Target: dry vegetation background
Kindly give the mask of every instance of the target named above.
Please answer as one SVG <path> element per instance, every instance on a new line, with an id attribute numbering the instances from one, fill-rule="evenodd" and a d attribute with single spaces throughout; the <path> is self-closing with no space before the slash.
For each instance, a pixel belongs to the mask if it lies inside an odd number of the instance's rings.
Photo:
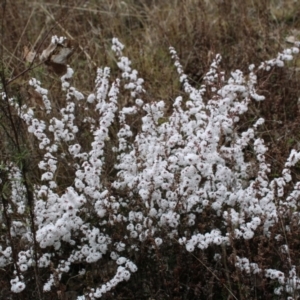
<path id="1" fill-rule="evenodd" d="M 126 47 L 125 51 L 144 80 L 147 92 L 144 100 L 161 99 L 171 106 L 174 98 L 182 92 L 169 52 L 169 45 L 176 49 L 186 73 L 194 86 L 199 87 L 215 54 L 220 53 L 223 57 L 221 66 L 227 73 L 235 69 L 247 70 L 250 63 L 258 64 L 262 61 L 275 57 L 278 52 L 288 46 L 285 41 L 287 36 L 300 37 L 300 1 L 250 0 L 239 1 L 203 0 L 153 0 L 43 1 L 1 0 L 0 14 L 1 30 L 0 64 L 2 81 L 19 77 L 6 86 L 9 94 L 19 94 L 21 101 L 29 101 L 28 80 L 32 77 L 39 79 L 50 92 L 49 96 L 55 106 L 60 107 L 60 78 L 42 65 L 20 75 L 29 65 L 23 60 L 24 46 L 38 50 L 47 47 L 51 35 L 65 36 L 75 44 L 76 50 L 69 63 L 75 71 L 72 84 L 87 95 L 93 91 L 96 66 L 110 66 L 113 73 L 118 71 L 111 50 L 111 39 L 117 36 Z M 107 299 L 234 299 L 224 286 L 225 282 L 238 299 L 275 299 L 267 281 L 257 283 L 224 265 L 212 271 L 215 266 L 209 253 L 204 253 L 201 259 L 185 253 L 178 248 L 176 257 L 167 258 L 167 253 L 157 253 L 157 265 L 146 261 L 138 274 L 133 276 L 129 285 L 120 285 L 114 295 L 107 294 Z M 259 73 L 260 83 L 258 91 L 266 97 L 265 101 L 254 104 L 240 122 L 240 129 L 246 129 L 258 115 L 266 120 L 259 133 L 266 141 L 269 148 L 267 158 L 272 168 L 271 177 L 276 177 L 292 148 L 300 149 L 299 112 L 298 106 L 300 94 L 299 75 L 300 60 L 294 60 L 288 68 L 275 69 L 270 73 Z M 15 144 L 8 138 L 12 129 L 4 122 L 5 118 L 0 112 L 2 128 L 0 139 L 0 161 L 24 159 L 30 178 L 40 177 L 34 167 L 39 160 L 39 153 L 32 148 L 16 149 Z M 0 299 L 36 299 L 34 288 L 22 295 L 11 295 L 5 270 L 0 270 Z M 250 245 L 241 251 L 249 252 L 253 251 L 264 259 L 276 259 L 281 262 L 275 246 L 262 238 L 257 249 L 253 250 Z M 92 269 L 80 284 L 76 278 L 64 283 L 58 290 L 76 291 L 76 287 L 83 290 L 89 281 L 97 282 L 97 271 Z M 120 106 L 126 106 L 131 99 L 125 95 L 120 101 Z M 294 168 L 294 178 L 300 180 L 299 169 Z M 24 136 L 19 138 L 26 144 L 28 136 L 24 130 Z M 58 297 L 57 290 L 46 299 Z M 22 130 L 22 124 L 15 123 L 17 130 Z M 70 293 L 66 295 L 62 299 L 73 299 Z M 294 239 L 294 250 L 300 241 Z"/>

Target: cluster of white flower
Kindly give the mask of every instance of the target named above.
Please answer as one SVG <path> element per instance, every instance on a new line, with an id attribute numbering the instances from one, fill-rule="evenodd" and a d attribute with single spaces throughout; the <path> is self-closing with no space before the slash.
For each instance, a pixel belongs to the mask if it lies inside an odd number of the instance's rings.
<path id="1" fill-rule="evenodd" d="M 0 267 L 4 267 L 10 263 L 11 263 L 12 259 L 11 254 L 12 256 L 12 251 L 11 247 L 7 247 L 6 249 L 3 249 L 1 245 L 0 248 L 0 255 L 1 253 L 0 260 Z"/>
<path id="2" fill-rule="evenodd" d="M 47 113 L 50 113 L 52 109 L 51 102 L 48 97 L 47 94 L 48 94 L 48 90 L 41 87 L 41 82 L 37 80 L 34 78 L 33 78 L 29 81 L 29 85 L 33 86 L 34 87 L 36 92 L 42 96 L 42 100 L 45 107 Z"/>
<path id="3" fill-rule="evenodd" d="M 256 263 L 250 263 L 248 259 L 244 257 L 245 258 L 241 258 L 238 256 L 236 256 L 236 264 L 235 262 L 236 267 L 248 274 L 252 273 L 254 274 L 259 273 L 262 271 L 258 266 Z"/>
<path id="4" fill-rule="evenodd" d="M 24 214 L 26 207 L 27 202 L 26 191 L 22 181 L 22 175 L 20 169 L 12 164 L 11 163 L 8 167 L 9 172 L 8 173 L 8 177 L 11 187 L 11 200 L 14 205 L 15 205 L 17 213 L 22 214 L 20 215 Z M 11 210 L 12 208 L 8 209 Z"/>
<path id="5" fill-rule="evenodd" d="M 280 66 L 300 50 L 296 47 L 286 50 L 275 59 L 265 62 L 257 68 L 251 64 L 247 77 L 238 69 L 228 77 L 218 69 L 222 56 L 217 55 L 203 81 L 203 85 L 198 90 L 190 85 L 174 48 L 169 48 L 186 95 L 175 98 L 171 114 L 165 115 L 165 101 L 144 102 L 143 97 L 143 79 L 138 77 L 138 72 L 131 68 L 131 61 L 121 53 L 124 47 L 115 37 L 112 48 L 117 57 L 122 76 L 110 84 L 110 68 L 98 68 L 95 83 L 95 91 L 86 98 L 69 83 L 74 71 L 69 67 L 66 75 L 62 76 L 62 92 L 66 100 L 65 105 L 54 118 L 51 114 L 51 105 L 46 91 L 35 78 L 29 82 L 42 97 L 48 114 L 39 119 L 34 114 L 33 110 L 24 105 L 20 108 L 17 103 L 11 100 L 11 104 L 26 123 L 29 131 L 37 138 L 43 157 L 38 166 L 43 172 L 41 178 L 42 184 L 35 184 L 34 203 L 36 238 L 41 250 L 38 262 L 34 262 L 32 249 L 19 252 L 17 266 L 22 274 L 36 263 L 40 269 L 53 265 L 54 272 L 44 285 L 44 291 L 49 291 L 63 273 L 69 273 L 74 263 L 97 263 L 107 252 L 118 267 L 114 277 L 99 287 L 91 288 L 87 295 L 90 299 L 99 298 L 119 283 L 130 279 L 131 273 L 137 272 L 137 267 L 128 257 L 132 250 L 138 251 L 143 242 L 151 240 L 153 249 L 176 241 L 189 252 L 220 246 L 230 246 L 231 239 L 251 240 L 259 229 L 263 229 L 265 235 L 270 236 L 270 229 L 280 218 L 291 215 L 297 207 L 300 195 L 300 182 L 296 183 L 287 196 L 285 186 L 292 181 L 291 169 L 300 159 L 300 153 L 292 149 L 281 176 L 270 181 L 267 176 L 270 170 L 265 157 L 267 150 L 263 140 L 257 137 L 257 129 L 265 122 L 261 117 L 245 131 L 238 131 L 235 126 L 253 100 L 262 101 L 264 97 L 256 93 L 257 70 Z M 105 149 L 111 126 L 118 120 L 119 129 L 113 150 L 117 157 L 117 176 L 108 184 L 102 180 L 105 162 Z M 274 292 L 279 295 L 283 289 L 290 294 L 300 288 L 299 280 L 294 266 L 287 276 L 282 271 L 270 269 L 264 270 L 264 276 L 277 281 L 282 286 Z M 26 197 L 19 169 L 10 168 L 11 198 L 19 214 L 25 214 Z M 79 129 L 76 120 L 80 103 L 84 102 L 94 113 L 85 117 L 84 122 L 90 124 L 88 131 L 93 136 L 89 145 L 80 144 Z M 61 191 L 58 180 L 59 164 L 64 159 L 73 170 L 72 184 Z M 248 274 L 263 273 L 258 264 L 237 256 L 235 266 Z M 218 228 L 212 221 L 207 232 L 200 232 L 197 226 L 203 212 L 210 208 L 218 222 Z M 134 105 L 118 108 L 118 97 L 122 87 L 130 93 Z M 253 149 L 253 155 L 257 168 L 255 179 L 250 180 L 253 165 L 244 157 L 244 151 L 250 145 Z M 129 114 L 141 117 L 141 130 L 134 135 L 128 119 Z M 12 261 L 10 246 L 3 250 L 0 245 L 0 267 Z M 117 241 L 106 227 L 122 226 L 128 233 Z M 13 292 L 21 292 L 26 285 L 16 277 L 11 282 Z M 53 253 L 67 251 L 57 265 L 54 265 Z M 21 233 L 22 224 L 14 222 L 15 236 Z M 73 249 L 61 247 L 65 243 Z M 207 99 L 207 92 L 213 96 Z"/>
<path id="6" fill-rule="evenodd" d="M 24 282 L 20 281 L 20 280 L 17 276 L 9 282 L 11 282 L 11 288 L 12 292 L 16 293 L 20 293 L 25 289 L 26 285 L 25 286 Z"/>

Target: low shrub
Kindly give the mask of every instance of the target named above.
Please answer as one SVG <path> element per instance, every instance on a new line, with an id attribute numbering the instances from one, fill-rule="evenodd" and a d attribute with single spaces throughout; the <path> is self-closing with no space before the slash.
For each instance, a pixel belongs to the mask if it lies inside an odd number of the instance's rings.
<path id="1" fill-rule="evenodd" d="M 51 99 L 51 91 L 44 88 L 39 80 L 32 78 L 29 82 L 30 90 L 28 98 L 10 88 L 11 84 L 1 80 L 1 135 L 3 139 L 0 188 L 1 210 L 0 272 L 3 297 L 11 299 L 49 299 L 56 296 L 60 299 L 168 299 L 284 299 L 298 299 L 300 286 L 299 271 L 299 208 L 300 184 L 293 174 L 300 158 L 300 153 L 292 149 L 279 176 L 270 177 L 271 168 L 266 159 L 268 149 L 258 130 L 265 120 L 258 115 L 248 122 L 247 128 L 241 125 L 252 105 L 265 99 L 258 91 L 263 83 L 259 82 L 259 75 L 281 67 L 299 53 L 298 43 L 278 54 L 277 58 L 262 63 L 258 66 L 250 65 L 247 75 L 239 70 L 226 74 L 220 69 L 221 55 L 216 56 L 198 88 L 192 86 L 184 72 L 174 48 L 169 49 L 179 76 L 182 92 L 167 110 L 164 100 L 153 100 L 143 86 L 144 82 L 123 52 L 124 47 L 115 37 L 112 42 L 112 49 L 116 56 L 119 71 L 112 75 L 108 67 L 98 68 L 93 91 L 85 95 L 72 86 L 73 71 L 68 65 L 66 74 L 61 77 L 61 99 Z M 51 43 L 53 49 L 63 44 L 64 39 L 53 36 Z"/>

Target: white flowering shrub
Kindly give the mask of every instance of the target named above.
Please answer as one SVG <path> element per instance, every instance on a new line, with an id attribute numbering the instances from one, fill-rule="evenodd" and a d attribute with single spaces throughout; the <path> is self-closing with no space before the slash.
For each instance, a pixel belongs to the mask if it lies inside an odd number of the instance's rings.
<path id="1" fill-rule="evenodd" d="M 293 180 L 292 171 L 300 158 L 300 153 L 295 150 L 291 151 L 280 176 L 270 179 L 270 166 L 266 160 L 267 147 L 257 131 L 265 121 L 259 115 L 246 130 L 239 129 L 239 123 L 252 104 L 265 98 L 257 92 L 258 72 L 284 66 L 284 62 L 292 59 L 299 51 L 297 46 L 280 53 L 276 59 L 263 62 L 258 68 L 251 64 L 247 75 L 238 70 L 226 75 L 220 68 L 221 55 L 216 56 L 200 87 L 193 87 L 184 72 L 174 48 L 170 49 L 184 94 L 175 98 L 171 112 L 167 112 L 165 101 L 146 101 L 143 80 L 131 65 L 131 61 L 123 55 L 123 46 L 117 39 L 113 39 L 112 46 L 121 75 L 114 80 L 108 67 L 98 69 L 93 92 L 86 96 L 71 85 L 73 72 L 69 66 L 66 74 L 61 78 L 63 102 L 58 112 L 53 109 L 48 92 L 37 79 L 32 78 L 29 83 L 44 100 L 43 114 L 38 114 L 28 105 L 17 101 L 2 89 L 1 101 L 7 103 L 35 139 L 31 142 L 40 158 L 36 166 L 39 178 L 34 181 L 27 179 L 23 167 L 9 161 L 1 161 L 1 220 L 0 267 L 9 273 L 12 293 L 26 293 L 26 286 L 36 285 L 39 297 L 46 297 L 55 291 L 61 296 L 74 278 L 78 285 L 76 290 L 77 299 L 96 299 L 110 295 L 116 299 L 118 288 L 130 286 L 132 280 L 139 283 L 139 289 L 146 294 L 155 279 L 146 276 L 157 276 L 151 263 L 158 266 L 158 280 L 172 276 L 178 295 L 184 295 L 189 299 L 196 299 L 204 281 L 218 281 L 219 289 L 236 299 L 252 299 L 237 283 L 255 282 L 255 291 L 263 294 L 266 290 L 274 296 L 298 299 L 300 287 L 299 262 L 294 252 L 299 244 L 299 238 L 292 239 L 291 234 L 298 234 L 300 183 Z M 123 108 L 119 100 L 125 94 L 131 97 L 131 104 Z M 276 245 L 279 256 L 269 256 L 268 251 Z M 263 288 L 257 282 L 258 278 L 264 283 Z M 132 125 L 137 122 L 139 126 L 138 130 Z"/>

